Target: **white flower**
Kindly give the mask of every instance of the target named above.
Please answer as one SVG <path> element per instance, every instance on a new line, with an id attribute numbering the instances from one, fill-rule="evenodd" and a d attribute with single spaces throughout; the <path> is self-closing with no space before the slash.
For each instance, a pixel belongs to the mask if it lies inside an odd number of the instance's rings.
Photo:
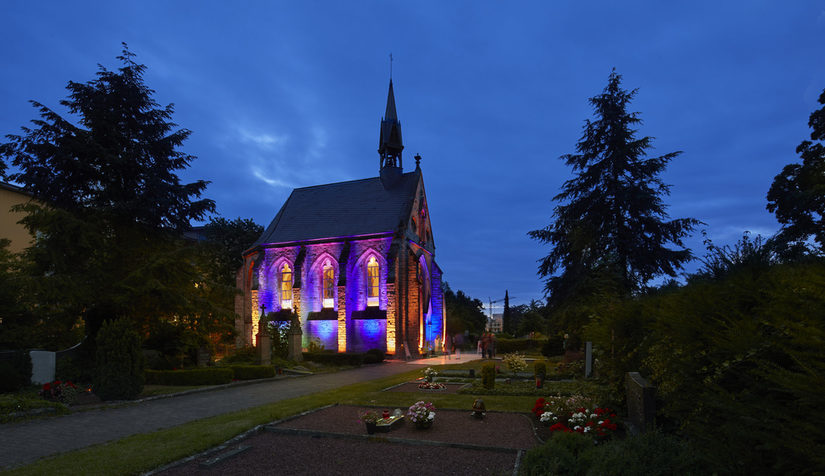
<path id="1" fill-rule="evenodd" d="M 577 426 L 574 427 L 574 430 L 578 431 L 579 430 L 583 427 L 577 425 Z"/>
<path id="2" fill-rule="evenodd" d="M 434 412 L 429 412 L 428 416 L 428 420 L 434 420 L 435 414 Z"/>
<path id="3" fill-rule="evenodd" d="M 585 427 L 584 430 L 585 433 L 589 432 L 591 429 L 591 427 Z"/>
<path id="4" fill-rule="evenodd" d="M 590 417 L 592 419 L 596 419 L 598 415 L 594 414 L 591 414 Z"/>
<path id="5" fill-rule="evenodd" d="M 602 425 L 603 423 L 603 421 L 598 421 L 598 425 Z"/>

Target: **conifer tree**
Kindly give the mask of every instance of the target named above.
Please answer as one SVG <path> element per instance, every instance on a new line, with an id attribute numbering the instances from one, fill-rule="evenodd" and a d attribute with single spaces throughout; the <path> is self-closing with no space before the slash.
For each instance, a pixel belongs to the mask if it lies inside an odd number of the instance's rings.
<path id="1" fill-rule="evenodd" d="M 576 152 L 561 157 L 573 170 L 574 176 L 563 184 L 562 191 L 554 197 L 553 222 L 545 228 L 529 232 L 529 236 L 554 248 L 540 262 L 539 275 L 546 278 L 546 291 L 555 304 L 605 291 L 611 294 L 626 295 L 642 289 L 651 278 L 664 274 L 672 276 L 692 257 L 681 241 L 700 222 L 691 218 L 668 220 L 663 197 L 669 194 L 669 185 L 664 184 L 659 176 L 680 152 L 672 152 L 659 157 L 648 158 L 647 154 L 652 145 L 652 137 L 636 138 L 636 126 L 642 122 L 637 113 L 626 111 L 637 90 L 628 91 L 621 89 L 621 77 L 614 69 L 603 92 L 589 100 L 594 110 L 594 119 L 585 121 L 582 137 L 576 146 Z"/>
<path id="2" fill-rule="evenodd" d="M 194 157 L 178 150 L 190 133 L 171 122 L 173 105 L 162 107 L 153 98 L 154 91 L 144 85 L 144 66 L 135 62 L 133 56 L 124 43 L 118 71 L 110 71 L 100 65 L 95 79 L 84 83 L 69 81 L 67 98 L 59 102 L 69 111 L 65 116 L 36 101 L 31 101 L 41 115 L 19 135 L 8 135 L 9 142 L 0 145 L 0 156 L 17 168 L 9 177 L 39 200 L 18 208 L 28 214 L 23 222 L 37 239 L 26 253 L 30 281 L 28 293 L 42 318 L 59 321 L 68 330 L 81 319 L 93 338 L 103 321 L 123 317 L 131 320 L 144 332 L 150 321 L 170 317 L 197 324 L 202 316 L 231 315 L 231 309 L 222 309 L 206 294 L 197 265 L 197 248 L 183 244 L 182 232 L 190 228 L 190 220 L 199 220 L 214 211 L 214 201 L 199 198 L 208 182 L 181 183 L 176 172 L 189 166 Z"/>
<path id="3" fill-rule="evenodd" d="M 810 140 L 803 141 L 796 150 L 803 160 L 801 164 L 795 163 L 786 165 L 780 174 L 775 177 L 767 195 L 767 210 L 775 214 L 782 228 L 776 240 L 784 245 L 784 252 L 803 251 L 809 238 L 813 238 L 819 251 L 825 249 L 825 89 L 817 101 L 824 106 L 811 114 L 808 123 L 811 128 Z"/>

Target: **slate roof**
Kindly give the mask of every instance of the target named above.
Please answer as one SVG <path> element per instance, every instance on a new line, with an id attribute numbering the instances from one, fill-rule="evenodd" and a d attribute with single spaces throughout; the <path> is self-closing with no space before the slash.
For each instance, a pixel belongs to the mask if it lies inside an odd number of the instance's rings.
<path id="1" fill-rule="evenodd" d="M 262 244 L 279 243 L 393 232 L 407 219 L 414 199 L 420 173 L 413 171 L 402 175 L 398 183 L 391 190 L 386 190 L 378 177 L 294 189 L 276 216 L 252 248 Z"/>

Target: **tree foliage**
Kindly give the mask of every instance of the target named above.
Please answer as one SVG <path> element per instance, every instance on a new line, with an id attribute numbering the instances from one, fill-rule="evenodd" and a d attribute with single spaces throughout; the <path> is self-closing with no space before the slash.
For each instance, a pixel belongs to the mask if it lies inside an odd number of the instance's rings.
<path id="1" fill-rule="evenodd" d="M 443 282 L 443 289 L 445 302 L 447 310 L 447 331 L 451 334 L 461 333 L 468 331 L 473 334 L 478 335 L 486 329 L 487 319 L 483 312 L 483 304 L 481 300 L 473 298 L 467 295 L 461 290 L 453 291 L 447 282 Z"/>
<path id="2" fill-rule="evenodd" d="M 554 247 L 540 262 L 539 275 L 547 278 L 546 289 L 553 303 L 557 305 L 612 288 L 613 292 L 624 295 L 640 290 L 653 277 L 663 274 L 673 276 L 691 257 L 690 251 L 684 248 L 682 240 L 699 222 L 691 218 L 669 220 L 662 197 L 669 194 L 669 187 L 658 178 L 670 161 L 681 153 L 675 152 L 648 159 L 647 152 L 652 146 L 652 137 L 637 138 L 635 126 L 641 122 L 637 113 L 626 112 L 628 105 L 637 92 L 621 89 L 621 77 L 614 69 L 603 92 L 589 100 L 594 109 L 595 120 L 586 120 L 582 137 L 576 146 L 576 152 L 560 157 L 573 169 L 575 176 L 564 183 L 562 191 L 553 198 L 558 204 L 554 209 L 552 223 L 545 228 L 529 232 L 530 237 Z"/>
<path id="3" fill-rule="evenodd" d="M 24 255 L 27 296 L 30 308 L 36 310 L 39 319 L 54 322 L 58 328 L 70 329 L 81 320 L 92 339 L 105 319 L 128 318 L 145 334 L 162 319 L 209 333 L 216 319 L 226 320 L 233 310 L 215 298 L 215 287 L 202 277 L 203 255 L 199 248 L 181 239 L 191 220 L 200 220 L 214 210 L 214 201 L 199 198 L 208 182 L 181 183 L 176 173 L 188 166 L 194 157 L 177 150 L 191 133 L 171 122 L 173 106 L 160 107 L 142 78 L 146 67 L 135 62 L 134 55 L 124 46 L 117 72 L 100 67 L 95 79 L 84 83 L 68 82 L 69 96 L 60 103 L 71 113 L 67 118 L 38 102 L 32 102 L 41 115 L 22 134 L 8 136 L 10 142 L 0 145 L 0 157 L 10 161 L 19 171 L 9 176 L 46 206 L 32 202 L 17 207 L 28 215 L 22 222 L 37 239 Z"/>
<path id="4" fill-rule="evenodd" d="M 206 239 L 204 244 L 207 248 L 211 258 L 209 271 L 215 281 L 230 286 L 235 287 L 235 274 L 243 263 L 243 252 L 247 250 L 263 232 L 264 228 L 250 219 L 237 218 L 231 221 L 221 217 L 211 218 L 209 223 L 202 228 Z"/>
<path id="5" fill-rule="evenodd" d="M 718 472 L 726 474 L 751 474 L 767 472 L 778 474 L 801 474 L 813 468 L 825 468 L 825 459 L 815 443 L 825 440 L 825 430 L 818 410 L 825 404 L 825 360 L 822 353 L 822 343 L 825 338 L 825 294 L 825 263 L 815 260 L 779 264 L 756 260 L 744 260 L 717 275 L 689 280 L 687 285 L 627 299 L 599 312 L 586 329 L 586 335 L 600 351 L 601 372 L 622 396 L 625 372 L 640 371 L 657 387 L 659 424 L 669 428 L 677 427 L 713 461 Z"/>
<path id="6" fill-rule="evenodd" d="M 99 331 L 96 360 L 97 364 L 94 379 L 94 393 L 104 400 L 112 400 L 133 399 L 139 395 L 144 386 L 143 360 L 140 337 L 133 327 L 132 323 L 124 319 L 106 321 Z"/>
<path id="7" fill-rule="evenodd" d="M 777 239 L 787 247 L 786 253 L 798 254 L 799 250 L 807 248 L 808 240 L 812 238 L 819 252 L 825 248 L 825 89 L 819 97 L 819 103 L 824 106 L 811 114 L 808 123 L 811 128 L 810 140 L 803 141 L 796 149 L 802 160 L 802 164 L 796 163 L 786 165 L 780 174 L 775 177 L 767 195 L 767 210 L 775 214 L 782 227 Z"/>

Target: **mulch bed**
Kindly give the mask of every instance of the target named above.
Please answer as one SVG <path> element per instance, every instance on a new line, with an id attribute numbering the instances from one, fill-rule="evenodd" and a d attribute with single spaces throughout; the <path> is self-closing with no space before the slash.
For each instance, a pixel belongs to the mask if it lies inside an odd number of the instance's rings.
<path id="1" fill-rule="evenodd" d="M 406 392 L 426 394 L 429 393 L 437 393 L 456 394 L 463 387 L 467 385 L 466 383 L 443 383 L 446 387 L 445 389 L 435 390 L 419 389 L 418 386 L 420 382 L 416 381 L 417 382 L 409 382 L 386 389 L 385 391 L 392 392 Z"/>
<path id="2" fill-rule="evenodd" d="M 318 474 L 341 475 L 374 475 L 511 474 L 521 452 L 538 445 L 530 418 L 524 414 L 488 412 L 483 420 L 472 419 L 470 411 L 436 410 L 436 422 L 431 429 L 421 430 L 405 421 L 388 432 L 367 435 L 364 424 L 358 420 L 359 412 L 368 408 L 341 405 L 326 408 L 274 424 L 230 447 L 225 452 L 242 444 L 250 449 L 206 468 L 200 465 L 215 458 L 215 454 L 206 455 L 164 471 L 163 475 L 201 474 L 206 475 L 277 474 L 314 475 Z"/>

